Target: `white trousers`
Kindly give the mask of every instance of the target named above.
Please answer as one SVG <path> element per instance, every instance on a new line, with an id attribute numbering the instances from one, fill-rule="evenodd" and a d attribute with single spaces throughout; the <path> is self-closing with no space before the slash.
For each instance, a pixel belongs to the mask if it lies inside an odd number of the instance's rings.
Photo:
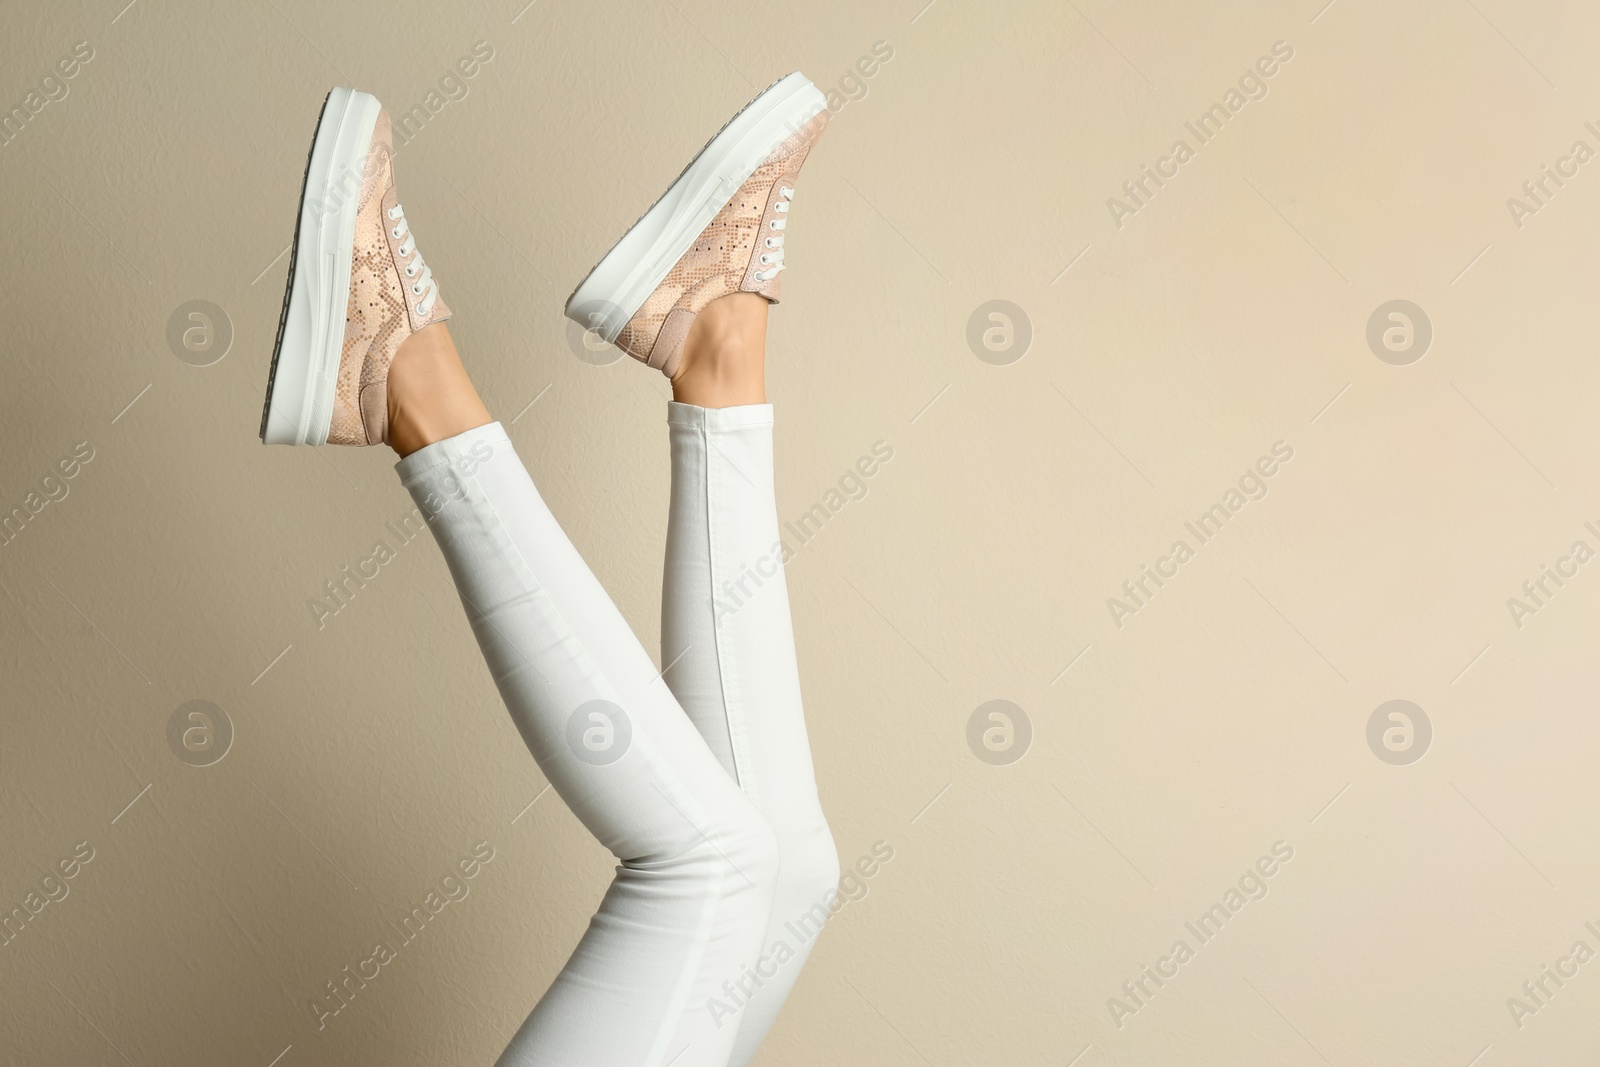
<path id="1" fill-rule="evenodd" d="M 503 701 L 543 773 L 579 819 L 620 860 L 615 877 L 577 948 L 499 1059 L 501 1067 L 715 1067 L 748 1064 L 783 1003 L 826 917 L 838 877 L 837 855 L 818 801 L 802 712 L 774 501 L 770 404 L 714 409 L 670 404 L 672 483 L 663 600 L 662 676 L 542 500 L 498 422 L 434 443 L 401 460 L 395 468 L 430 524 Z"/>

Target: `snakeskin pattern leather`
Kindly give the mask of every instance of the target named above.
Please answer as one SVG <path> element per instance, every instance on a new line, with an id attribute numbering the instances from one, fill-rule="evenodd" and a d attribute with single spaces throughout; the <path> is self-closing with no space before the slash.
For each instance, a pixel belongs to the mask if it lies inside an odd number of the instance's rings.
<path id="1" fill-rule="evenodd" d="M 771 220 L 788 217 L 776 209 L 781 185 L 793 188 L 804 161 L 827 124 L 829 112 L 821 111 L 784 140 L 751 175 L 710 223 L 620 332 L 614 343 L 628 353 L 671 377 L 676 371 L 683 344 L 694 315 L 716 298 L 738 291 L 759 293 L 775 304 L 780 299 L 782 273 L 764 282 L 756 280 L 763 237 Z"/>
<path id="2" fill-rule="evenodd" d="M 421 327 L 450 318 L 450 309 L 438 298 L 426 316 L 419 315 L 397 251 L 403 240 L 394 238 L 387 212 L 398 203 L 394 174 L 391 124 L 387 111 L 380 112 L 364 168 L 355 233 L 343 345 L 328 440 L 330 444 L 359 445 L 379 444 L 387 441 L 386 383 L 390 366 L 401 344 Z"/>

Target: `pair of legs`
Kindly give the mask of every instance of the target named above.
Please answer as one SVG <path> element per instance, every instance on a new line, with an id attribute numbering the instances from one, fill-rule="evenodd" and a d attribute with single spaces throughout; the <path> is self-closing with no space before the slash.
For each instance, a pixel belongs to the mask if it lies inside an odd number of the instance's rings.
<path id="1" fill-rule="evenodd" d="M 772 487 L 771 416 L 763 385 L 766 298 L 734 292 L 702 308 L 689 331 L 672 382 L 675 401 L 669 410 L 673 478 L 664 587 L 662 676 L 543 503 L 498 423 L 492 423 L 441 321 L 414 333 L 396 352 L 387 383 L 389 443 L 403 457 L 396 467 L 435 533 L 498 689 L 539 766 L 577 816 L 620 861 L 615 879 L 578 947 L 503 1054 L 501 1067 L 713 1067 L 750 1062 L 805 961 L 839 876 L 836 853 L 817 798 L 803 720 L 786 591 L 775 553 L 779 539 Z M 718 607 L 721 585 L 759 563 L 765 583 L 735 611 Z"/>
<path id="2" fill-rule="evenodd" d="M 616 876 L 582 940 L 501 1057 L 502 1067 L 716 1067 L 750 1062 L 836 900 L 837 856 L 817 798 L 801 704 L 772 481 L 772 417 L 762 379 L 767 304 L 780 300 L 790 210 L 800 169 L 827 123 L 826 97 L 798 71 L 775 81 L 728 122 L 572 292 L 565 314 L 672 380 L 675 398 L 668 411 L 673 471 L 663 595 L 661 673 L 544 504 L 505 433 L 473 390 L 444 323 L 451 315 L 398 197 L 391 120 L 373 95 L 335 86 L 325 98 L 309 154 L 260 430 L 264 444 L 390 445 L 402 456 L 396 469 L 439 543 L 490 671 L 514 722 L 546 777 L 578 818 L 619 860 Z"/>

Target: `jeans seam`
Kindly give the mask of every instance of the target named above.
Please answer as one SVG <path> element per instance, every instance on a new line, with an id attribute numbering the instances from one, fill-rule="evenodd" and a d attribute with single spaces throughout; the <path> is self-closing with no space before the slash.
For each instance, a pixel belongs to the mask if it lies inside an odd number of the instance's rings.
<path id="1" fill-rule="evenodd" d="M 718 692 L 724 728 L 727 733 L 731 775 L 741 790 L 749 794 L 751 783 L 746 782 L 746 761 L 741 758 L 744 751 L 734 717 L 728 689 L 728 661 L 723 645 L 721 627 L 717 612 L 717 586 L 719 571 L 716 513 L 718 504 L 717 479 L 709 420 L 703 420 L 697 428 L 705 464 L 705 504 L 707 572 L 709 576 L 713 649 L 716 665 Z"/>

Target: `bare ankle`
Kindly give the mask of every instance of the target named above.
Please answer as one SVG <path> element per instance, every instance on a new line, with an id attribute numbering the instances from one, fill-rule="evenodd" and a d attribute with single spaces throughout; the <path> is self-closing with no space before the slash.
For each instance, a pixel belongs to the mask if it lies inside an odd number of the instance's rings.
<path id="1" fill-rule="evenodd" d="M 768 301 L 758 294 L 733 293 L 713 301 L 697 314 L 685 340 L 678 370 L 672 380 L 675 400 L 709 408 L 765 403 L 764 362 Z"/>
<path id="2" fill-rule="evenodd" d="M 390 367 L 387 385 L 388 443 L 402 457 L 439 440 L 493 421 L 468 377 L 444 322 L 425 326 L 402 343 Z"/>

